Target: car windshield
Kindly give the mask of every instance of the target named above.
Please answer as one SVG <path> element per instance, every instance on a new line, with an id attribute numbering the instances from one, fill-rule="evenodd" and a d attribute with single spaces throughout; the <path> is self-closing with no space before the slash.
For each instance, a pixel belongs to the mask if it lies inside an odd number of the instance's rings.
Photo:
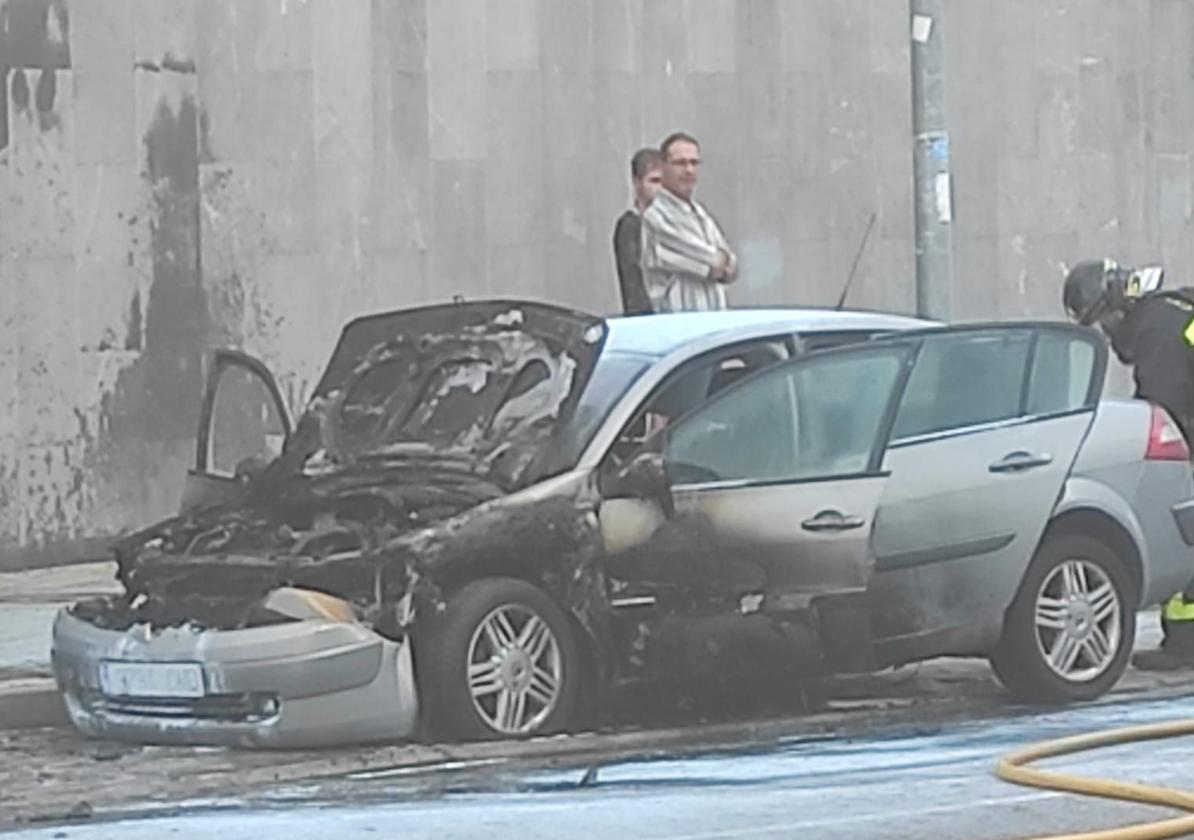
<path id="1" fill-rule="evenodd" d="M 617 403 L 651 365 L 651 359 L 643 356 L 619 353 L 606 353 L 601 356 L 595 368 L 591 379 L 581 396 L 572 421 L 563 431 L 556 458 L 548 468 L 549 472 L 559 472 L 574 467 L 582 454 Z"/>

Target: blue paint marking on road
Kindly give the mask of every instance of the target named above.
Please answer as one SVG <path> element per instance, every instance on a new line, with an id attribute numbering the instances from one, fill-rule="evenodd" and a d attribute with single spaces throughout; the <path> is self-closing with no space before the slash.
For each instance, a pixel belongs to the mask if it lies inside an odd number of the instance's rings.
<path id="1" fill-rule="evenodd" d="M 753 748 L 706 753 L 682 758 L 650 758 L 603 765 L 592 787 L 598 789 L 737 787 L 792 784 L 833 786 L 836 779 L 866 771 L 905 772 L 949 769 L 978 759 L 988 759 L 1019 745 L 1105 728 L 1150 724 L 1194 715 L 1194 697 L 1175 700 L 1128 703 L 1102 704 L 1043 713 L 1023 718 L 958 724 L 931 734 L 886 734 L 872 739 L 816 740 L 786 744 L 776 748 Z M 528 774 L 520 790 L 540 794 L 576 791 L 581 771 Z"/>

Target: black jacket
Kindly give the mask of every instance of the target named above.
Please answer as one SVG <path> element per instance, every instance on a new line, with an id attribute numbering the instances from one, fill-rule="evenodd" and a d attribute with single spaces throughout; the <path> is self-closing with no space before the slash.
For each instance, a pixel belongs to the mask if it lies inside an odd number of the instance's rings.
<path id="1" fill-rule="evenodd" d="M 613 239 L 615 258 L 623 306 L 625 314 L 642 314 L 654 312 L 645 288 L 641 265 L 641 216 L 633 210 L 627 210 L 616 222 Z"/>
<path id="2" fill-rule="evenodd" d="M 1181 426 L 1188 440 L 1194 431 L 1194 289 L 1182 289 L 1177 291 L 1152 293 L 1135 302 L 1118 325 L 1110 333 L 1112 348 L 1121 361 L 1132 366 L 1137 398 L 1151 400 L 1163 406 Z"/>

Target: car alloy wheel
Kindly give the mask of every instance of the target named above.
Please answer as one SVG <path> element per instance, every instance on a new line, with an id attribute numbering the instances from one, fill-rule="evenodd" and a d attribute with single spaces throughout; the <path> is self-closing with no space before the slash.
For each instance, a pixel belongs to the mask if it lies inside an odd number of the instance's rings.
<path id="1" fill-rule="evenodd" d="M 1000 640 L 988 656 L 998 678 L 1019 700 L 1051 703 L 1095 700 L 1111 689 L 1126 669 L 1135 638 L 1135 606 L 1140 599 L 1129 560 L 1117 555 L 1104 539 L 1055 525 L 1038 547 L 1007 610 Z"/>
<path id="2" fill-rule="evenodd" d="M 1047 667 L 1058 676 L 1069 681 L 1088 681 L 1102 674 L 1111 664 L 1120 648 L 1122 630 L 1120 597 L 1112 580 L 1099 565 L 1080 559 L 1069 559 L 1056 566 L 1044 579 L 1036 596 L 1034 618 L 1036 640 Z"/>
<path id="3" fill-rule="evenodd" d="M 559 701 L 563 684 L 563 659 L 559 643 L 548 622 L 524 605 L 506 604 L 495 608 L 480 622 L 473 634 L 468 647 L 468 687 L 476 713 L 496 732 L 508 735 L 524 734 L 536 730 L 552 713 Z"/>

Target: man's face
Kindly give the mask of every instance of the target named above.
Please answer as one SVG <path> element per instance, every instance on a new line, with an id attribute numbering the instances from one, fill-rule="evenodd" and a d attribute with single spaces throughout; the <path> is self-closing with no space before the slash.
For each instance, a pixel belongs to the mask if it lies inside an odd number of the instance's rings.
<path id="1" fill-rule="evenodd" d="M 663 172 L 661 167 L 651 167 L 642 176 L 633 179 L 633 183 L 637 202 L 641 207 L 646 208 L 654 199 L 663 184 Z"/>
<path id="2" fill-rule="evenodd" d="M 700 151 L 697 145 L 684 141 L 676 141 L 671 144 L 666 154 L 663 175 L 663 185 L 681 198 L 690 199 L 697 183 L 700 163 Z"/>

